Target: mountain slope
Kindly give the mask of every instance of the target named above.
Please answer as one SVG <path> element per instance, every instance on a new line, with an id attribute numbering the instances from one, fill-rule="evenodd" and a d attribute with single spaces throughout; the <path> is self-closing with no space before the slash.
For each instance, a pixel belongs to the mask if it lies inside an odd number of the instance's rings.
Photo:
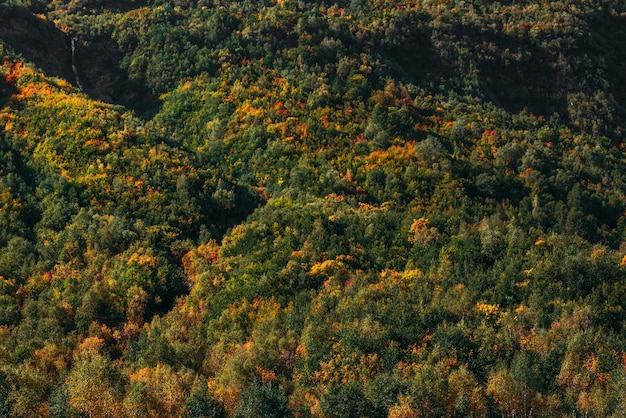
<path id="1" fill-rule="evenodd" d="M 64 51 L 40 60 L 7 24 L 0 31 L 4 60 L 0 72 L 0 223 L 0 371 L 0 410 L 9 416 L 500 416 L 618 415 L 624 406 L 624 328 L 626 175 L 622 136 L 624 7 L 619 1 L 423 2 L 256 2 L 110 1 L 34 2 L 27 6 L 79 39 L 82 64 L 115 62 L 106 104 L 72 87 L 73 73 L 55 72 L 54 65 L 67 61 L 67 38 L 20 4 L 0 9 L 57 35 L 46 37 Z"/>

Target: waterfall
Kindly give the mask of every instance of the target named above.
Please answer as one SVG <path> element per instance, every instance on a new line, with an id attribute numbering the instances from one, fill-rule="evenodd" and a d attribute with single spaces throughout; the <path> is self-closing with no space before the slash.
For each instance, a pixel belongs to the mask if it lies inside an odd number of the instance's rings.
<path id="1" fill-rule="evenodd" d="M 75 46 L 76 38 L 71 38 L 71 65 L 73 73 L 74 73 L 77 87 L 82 91 L 83 91 L 83 87 L 80 81 L 76 65 L 75 54 Z"/>

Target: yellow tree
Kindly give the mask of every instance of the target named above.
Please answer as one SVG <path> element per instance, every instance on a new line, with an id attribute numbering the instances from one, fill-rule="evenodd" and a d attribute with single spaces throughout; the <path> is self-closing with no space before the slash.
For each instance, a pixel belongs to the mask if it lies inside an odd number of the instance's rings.
<path id="1" fill-rule="evenodd" d="M 487 394 L 490 395 L 507 416 L 514 417 L 522 411 L 522 395 L 518 389 L 514 380 L 508 369 L 503 368 L 495 372 L 490 373 L 488 380 L 487 390 Z"/>
<path id="2" fill-rule="evenodd" d="M 154 367 L 141 369 L 130 375 L 131 390 L 125 402 L 126 413 L 131 416 L 154 417 L 173 417 L 182 416 L 186 407 L 194 377 L 193 373 L 187 369 L 177 372 L 168 365 L 159 364 Z"/>
<path id="3" fill-rule="evenodd" d="M 78 347 L 74 356 L 74 365 L 66 380 L 69 405 L 74 411 L 92 418 L 113 418 L 122 416 L 121 405 L 120 401 L 122 392 L 121 388 L 123 377 L 105 353 L 101 353 L 105 341 L 96 337 L 89 337 Z"/>

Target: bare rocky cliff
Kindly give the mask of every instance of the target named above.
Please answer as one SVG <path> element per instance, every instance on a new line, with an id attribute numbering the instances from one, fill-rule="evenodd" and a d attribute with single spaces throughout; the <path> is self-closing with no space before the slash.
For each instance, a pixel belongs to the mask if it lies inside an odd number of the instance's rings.
<path id="1" fill-rule="evenodd" d="M 87 94 L 94 99 L 110 103 L 122 104 L 131 107 L 138 103 L 142 104 L 153 99 L 146 88 L 129 83 L 126 73 L 120 69 L 119 63 L 123 56 L 115 41 L 109 38 L 90 40 L 92 47 L 88 47 L 79 39 L 74 40 L 74 51 L 72 51 L 72 37 L 56 27 L 44 18 L 35 15 L 23 8 L 0 5 L 0 40 L 15 52 L 22 55 L 25 60 L 31 62 L 43 71 L 46 75 L 62 78 L 79 87 Z"/>
<path id="2" fill-rule="evenodd" d="M 45 20 L 38 17 L 21 8 L 13 7 L 4 7 L 0 12 L 0 39 L 8 46 L 41 69 L 48 75 L 63 78 L 71 82 L 75 83 L 71 60 L 71 51 L 70 38 L 63 32 Z"/>

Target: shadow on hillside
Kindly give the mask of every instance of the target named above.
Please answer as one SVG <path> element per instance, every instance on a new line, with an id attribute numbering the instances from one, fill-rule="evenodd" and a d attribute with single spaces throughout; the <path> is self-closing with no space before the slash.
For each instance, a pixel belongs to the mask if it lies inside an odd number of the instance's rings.
<path id="1" fill-rule="evenodd" d="M 151 117 L 158 107 L 158 100 L 147 87 L 129 79 L 127 73 L 119 67 L 123 54 L 112 39 L 103 37 L 99 39 L 91 39 L 88 46 L 79 40 L 75 40 L 75 65 L 83 91 L 93 99 L 114 104 L 119 104 L 136 111 L 141 117 Z M 78 82 L 72 66 L 72 40 L 68 35 L 44 19 L 38 18 L 26 9 L 15 6 L 0 6 L 0 38 L 13 50 L 38 67 L 48 76 L 63 78 L 78 87 Z"/>
<path id="2" fill-rule="evenodd" d="M 626 18 L 612 15 L 607 12 L 597 12 L 596 14 L 585 16 L 587 31 L 574 39 L 532 40 L 527 37 L 515 38 L 499 33 L 486 35 L 474 33 L 476 45 L 490 45 L 494 53 L 478 61 L 479 85 L 485 97 L 510 112 L 515 113 L 525 110 L 537 115 L 549 116 L 555 112 L 568 119 L 569 94 L 582 93 L 588 97 L 592 97 L 601 91 L 609 100 L 609 105 L 614 108 L 615 117 L 624 118 L 624 111 L 619 104 L 626 98 L 626 51 L 623 47 L 626 42 Z M 549 41 L 553 46 L 540 45 Z"/>
<path id="3" fill-rule="evenodd" d="M 4 106 L 13 94 L 17 93 L 17 89 L 12 85 L 6 82 L 6 80 L 2 77 L 0 77 L 0 107 Z"/>
<path id="4" fill-rule="evenodd" d="M 423 13 L 415 20 L 403 23 L 402 27 L 412 27 L 408 38 L 391 38 L 395 43 L 366 45 L 366 50 L 381 51 L 383 61 L 394 75 L 407 82 L 428 87 L 431 91 L 457 89 L 464 94 L 474 94 L 514 114 L 524 111 L 548 118 L 557 113 L 562 120 L 580 128 L 583 132 L 593 130 L 585 127 L 601 120 L 600 134 L 615 132 L 626 120 L 626 112 L 622 103 L 626 102 L 626 34 L 626 17 L 612 14 L 607 10 L 581 16 L 585 21 L 576 28 L 564 28 L 561 40 L 548 32 L 532 36 L 528 33 L 509 35 L 496 25 L 491 28 L 464 22 L 456 15 L 436 16 Z M 567 97 L 578 97 L 574 102 Z"/>
<path id="5" fill-rule="evenodd" d="M 93 98 L 107 103 L 118 104 L 133 110 L 141 117 L 149 119 L 158 111 L 160 104 L 157 98 L 148 87 L 136 81 L 130 80 L 126 71 L 119 66 L 124 54 L 118 47 L 116 42 L 109 38 L 101 37 L 94 39 L 90 39 L 88 43 L 84 43 L 79 40 L 76 42 L 75 61 L 78 74 L 84 92 Z"/>
<path id="6" fill-rule="evenodd" d="M 43 70 L 47 75 L 71 80 L 73 76 L 71 65 L 71 49 L 66 35 L 44 20 L 36 17 L 27 10 L 16 6 L 10 6 L 2 5 L 0 9 L 0 39 L 14 51 Z"/>

